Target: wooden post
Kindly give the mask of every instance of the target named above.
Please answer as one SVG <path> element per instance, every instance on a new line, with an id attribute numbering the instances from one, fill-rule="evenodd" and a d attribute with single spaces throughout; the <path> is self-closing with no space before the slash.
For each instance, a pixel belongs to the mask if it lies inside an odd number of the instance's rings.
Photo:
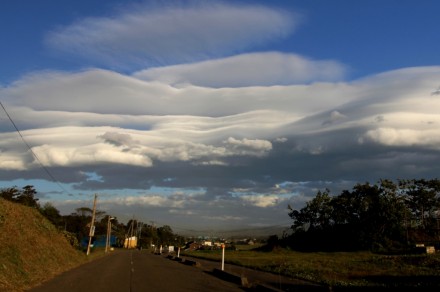
<path id="1" fill-rule="evenodd" d="M 89 234 L 89 240 L 87 250 L 87 255 L 89 255 L 90 251 L 91 244 L 92 238 L 94 235 L 94 228 L 95 216 L 96 208 L 97 194 L 95 194 L 93 208 L 92 217 Z"/>

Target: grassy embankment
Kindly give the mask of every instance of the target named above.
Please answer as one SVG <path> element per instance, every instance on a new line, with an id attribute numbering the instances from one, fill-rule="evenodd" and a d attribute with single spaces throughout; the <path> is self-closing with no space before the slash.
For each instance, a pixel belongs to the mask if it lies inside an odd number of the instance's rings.
<path id="1" fill-rule="evenodd" d="M 239 246 L 237 251 L 225 250 L 225 263 L 229 263 L 288 276 L 295 278 L 303 279 L 334 287 L 413 287 L 440 288 L 440 253 L 432 254 L 391 256 L 374 254 L 369 252 L 305 253 L 286 250 L 281 250 L 269 252 L 254 251 L 249 248 L 253 246 Z M 193 251 L 180 253 L 184 255 L 219 261 L 221 261 L 221 249 L 211 251 Z"/>
<path id="2" fill-rule="evenodd" d="M 16 292 L 20 291 L 24 291 L 61 273 L 86 262 L 99 255 L 97 253 L 87 256 L 85 253 L 75 249 L 70 245 L 66 239 L 51 223 L 35 209 L 18 204 L 10 202 L 0 198 L 0 291 Z"/>

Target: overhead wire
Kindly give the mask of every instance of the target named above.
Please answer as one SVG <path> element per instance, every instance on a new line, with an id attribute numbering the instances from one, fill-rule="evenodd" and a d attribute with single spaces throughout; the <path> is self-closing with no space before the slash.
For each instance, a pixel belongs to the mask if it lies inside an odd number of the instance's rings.
<path id="1" fill-rule="evenodd" d="M 22 141 L 27 147 L 36 160 L 40 165 L 46 173 L 64 192 L 68 194 L 69 193 L 59 182 L 44 165 L 36 154 L 32 149 L 32 148 L 27 142 L 15 123 L 4 106 L 0 100 L 0 104 L 9 120 L 12 124 L 19 135 Z"/>

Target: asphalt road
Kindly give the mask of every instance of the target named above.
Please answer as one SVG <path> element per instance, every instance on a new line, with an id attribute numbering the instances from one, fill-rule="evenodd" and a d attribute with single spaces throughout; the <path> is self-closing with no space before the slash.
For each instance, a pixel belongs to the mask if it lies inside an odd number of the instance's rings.
<path id="1" fill-rule="evenodd" d="M 202 269 L 192 266 L 186 265 L 146 251 L 130 250 L 117 250 L 110 254 L 62 274 L 28 291 L 31 292 L 101 292 L 106 291 L 113 292 L 178 291 L 223 291 L 245 291 L 238 284 L 223 280 Z"/>

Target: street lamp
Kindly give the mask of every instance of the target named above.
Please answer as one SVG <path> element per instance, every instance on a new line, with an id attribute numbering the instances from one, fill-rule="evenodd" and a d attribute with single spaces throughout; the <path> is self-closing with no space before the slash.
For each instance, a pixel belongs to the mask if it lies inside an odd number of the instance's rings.
<path id="1" fill-rule="evenodd" d="M 91 247 L 92 239 L 94 235 L 95 229 L 94 223 L 95 223 L 96 204 L 97 198 L 97 194 L 95 194 L 93 208 L 92 219 L 90 224 L 89 239 L 87 250 L 87 255 L 89 255 Z"/>
<path id="2" fill-rule="evenodd" d="M 109 215 L 108 217 L 107 230 L 106 243 L 105 252 L 107 253 L 110 246 L 111 232 L 111 220 L 116 219 L 114 218 Z"/>

